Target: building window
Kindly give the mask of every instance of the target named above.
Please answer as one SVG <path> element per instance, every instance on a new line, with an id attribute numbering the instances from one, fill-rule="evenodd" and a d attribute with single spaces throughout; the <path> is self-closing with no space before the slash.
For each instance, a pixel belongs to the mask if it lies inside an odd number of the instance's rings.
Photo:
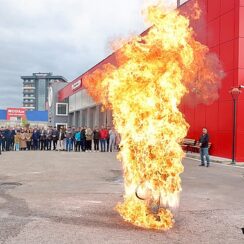
<path id="1" fill-rule="evenodd" d="M 67 116 L 68 114 L 68 104 L 66 103 L 57 103 L 56 106 L 56 115 L 59 116 Z"/>

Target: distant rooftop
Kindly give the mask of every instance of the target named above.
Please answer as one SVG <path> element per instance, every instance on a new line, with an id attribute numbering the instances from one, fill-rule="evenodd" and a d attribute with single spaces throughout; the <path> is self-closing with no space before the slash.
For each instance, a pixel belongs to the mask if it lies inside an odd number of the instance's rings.
<path id="1" fill-rule="evenodd" d="M 38 78 L 53 79 L 58 79 L 62 81 L 67 82 L 67 79 L 62 76 L 58 75 L 53 75 L 53 73 L 49 72 L 47 73 L 39 72 L 37 73 L 33 73 L 32 75 L 28 76 L 21 76 L 21 79 L 34 79 Z"/>

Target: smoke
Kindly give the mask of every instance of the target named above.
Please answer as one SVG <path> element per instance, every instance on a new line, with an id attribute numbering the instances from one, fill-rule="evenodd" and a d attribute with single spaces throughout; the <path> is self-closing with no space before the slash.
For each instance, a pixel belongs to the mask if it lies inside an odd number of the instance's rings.
<path id="1" fill-rule="evenodd" d="M 214 53 L 207 52 L 203 57 L 199 57 L 203 60 L 196 58 L 194 62 L 196 63 L 197 69 L 195 76 L 185 78 L 184 83 L 187 88 L 188 92 L 181 102 L 191 107 L 194 107 L 200 104 L 210 105 L 211 104 L 218 99 L 219 95 L 219 90 L 221 87 L 221 82 L 225 75 L 222 65 L 219 60 L 218 56 Z"/>

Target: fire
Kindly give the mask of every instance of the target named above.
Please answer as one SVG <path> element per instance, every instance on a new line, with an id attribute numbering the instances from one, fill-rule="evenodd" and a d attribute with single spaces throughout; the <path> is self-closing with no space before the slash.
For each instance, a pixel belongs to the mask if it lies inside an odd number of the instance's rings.
<path id="1" fill-rule="evenodd" d="M 113 112 L 113 120 L 115 127 L 121 136 L 121 150 L 117 156 L 123 162 L 125 195 L 123 203 L 119 203 L 116 208 L 122 217 L 127 221 L 140 227 L 166 230 L 171 228 L 174 223 L 173 211 L 179 203 L 179 194 L 181 190 L 181 182 L 180 175 L 183 171 L 182 159 L 184 155 L 180 143 L 187 134 L 188 125 L 179 109 L 179 105 L 184 97 L 194 94 L 194 98 L 206 102 L 211 98 L 216 99 L 217 93 L 219 87 L 218 82 L 221 78 L 218 60 L 213 58 L 206 46 L 195 40 L 194 32 L 190 26 L 190 20 L 186 17 L 181 15 L 177 10 L 167 12 L 158 6 L 152 6 L 147 9 L 147 17 L 152 26 L 145 35 L 134 37 L 119 50 L 115 53 L 118 65 L 107 64 L 102 68 L 85 77 L 84 83 L 90 94 L 97 102 L 101 102 L 107 107 L 111 108 Z M 211 94 L 205 91 L 211 86 Z"/>

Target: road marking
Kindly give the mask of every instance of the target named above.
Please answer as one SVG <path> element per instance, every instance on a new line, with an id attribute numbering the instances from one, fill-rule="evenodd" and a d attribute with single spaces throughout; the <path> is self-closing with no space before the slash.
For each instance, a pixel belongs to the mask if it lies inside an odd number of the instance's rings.
<path id="1" fill-rule="evenodd" d="M 96 201 L 90 200 L 86 200 L 83 202 L 92 203 L 99 204 L 103 202 L 100 201 Z"/>
<path id="2" fill-rule="evenodd" d="M 231 167 L 244 169 L 244 167 L 242 166 L 233 165 L 229 165 L 221 163 L 214 162 L 210 162 L 210 164 L 214 164 L 222 166 Z M 202 161 L 199 159 L 188 157 L 183 157 L 185 158 L 200 162 Z"/>

